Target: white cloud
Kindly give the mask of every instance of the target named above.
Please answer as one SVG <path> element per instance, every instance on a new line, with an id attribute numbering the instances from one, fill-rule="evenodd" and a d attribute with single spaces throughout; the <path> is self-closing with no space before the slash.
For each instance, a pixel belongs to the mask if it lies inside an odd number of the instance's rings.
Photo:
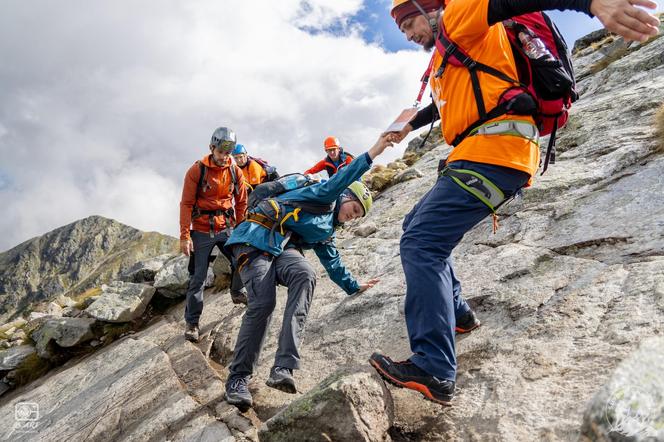
<path id="1" fill-rule="evenodd" d="M 167 0 L 92 2 L 82 0 L 62 2 L 8 0 L 0 17 L 0 58 L 12 62 L 0 64 L 0 178 L 0 205 L 5 209 L 0 224 L 0 251 L 29 238 L 88 215 L 101 214 L 140 228 L 177 235 L 180 185 L 187 167 L 206 153 L 209 137 L 215 127 L 228 124 L 253 154 L 263 157 L 285 172 L 302 171 L 323 156 L 322 141 L 327 135 L 336 134 L 352 153 L 365 151 L 402 108 L 411 104 L 428 57 L 422 52 L 385 53 L 380 47 L 367 44 L 350 28 L 346 36 L 311 35 L 299 28 L 323 29 L 338 22 L 343 24 L 362 7 L 360 0 L 295 0 L 244 2 L 238 0 L 183 2 Z M 404 144 L 381 160 L 388 161 L 402 154 Z"/>

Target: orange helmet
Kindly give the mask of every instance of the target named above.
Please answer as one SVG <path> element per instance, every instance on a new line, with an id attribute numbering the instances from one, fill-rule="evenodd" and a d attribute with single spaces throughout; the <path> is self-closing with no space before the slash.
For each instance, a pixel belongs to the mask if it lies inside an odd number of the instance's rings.
<path id="1" fill-rule="evenodd" d="M 341 148 L 339 141 L 336 137 L 332 136 L 328 136 L 324 141 L 324 150 L 334 149 L 337 148 Z"/>

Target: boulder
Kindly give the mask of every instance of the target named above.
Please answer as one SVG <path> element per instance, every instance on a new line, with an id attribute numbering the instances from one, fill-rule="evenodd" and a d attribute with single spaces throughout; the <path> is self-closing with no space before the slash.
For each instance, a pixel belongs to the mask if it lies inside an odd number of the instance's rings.
<path id="1" fill-rule="evenodd" d="M 632 354 L 619 365 L 610 379 L 592 399 L 585 413 L 582 428 L 582 435 L 590 440 L 611 441 L 635 441 L 664 440 L 664 376 L 664 338 L 657 337 L 644 340 L 638 350 Z"/>
<path id="2" fill-rule="evenodd" d="M 409 180 L 423 177 L 422 172 L 415 168 L 409 168 L 404 170 L 396 175 L 393 180 L 394 184 L 401 183 Z"/>
<path id="3" fill-rule="evenodd" d="M 267 421 L 259 433 L 260 441 L 291 441 L 296 440 L 319 441 L 341 440 L 348 441 L 383 441 L 389 438 L 387 433 L 393 422 L 393 407 L 392 398 L 384 383 L 375 373 L 356 367 L 346 367 L 336 371 L 304 396 L 296 400 L 285 409 Z"/>
<path id="4" fill-rule="evenodd" d="M 32 338 L 35 342 L 38 355 L 45 359 L 50 359 L 54 357 L 55 351 L 52 344 L 54 343 L 62 347 L 73 347 L 91 340 L 95 337 L 92 327 L 97 320 L 89 318 L 57 318 L 55 319 L 49 319 L 38 329 L 32 333 Z"/>
<path id="5" fill-rule="evenodd" d="M 157 291 L 165 297 L 174 298 L 178 298 L 186 295 L 186 291 L 188 286 L 189 276 L 188 267 L 189 257 L 183 255 L 179 255 L 165 263 L 161 270 L 156 274 L 155 279 L 154 286 Z"/>
<path id="6" fill-rule="evenodd" d="M 6 350 L 0 351 L 0 371 L 12 370 L 20 366 L 22 362 L 32 355 L 36 354 L 35 348 L 29 345 L 21 345 L 10 348 Z"/>
<path id="7" fill-rule="evenodd" d="M 127 282 L 115 281 L 107 286 L 103 286 L 103 292 L 101 296 L 84 311 L 92 317 L 107 322 L 128 322 L 141 316 L 155 293 L 155 288 L 144 284 L 139 284 Z"/>
<path id="8" fill-rule="evenodd" d="M 373 223 L 366 223 L 361 225 L 354 230 L 354 234 L 359 237 L 365 238 L 378 231 L 378 230 L 377 226 Z"/>
<path id="9" fill-rule="evenodd" d="M 366 175 L 364 179 L 367 186 L 373 191 L 381 191 L 385 189 L 391 185 L 393 179 L 399 171 L 381 165 L 377 165 Z"/>
<path id="10" fill-rule="evenodd" d="M 55 303 L 64 309 L 65 308 L 69 307 L 73 307 L 77 304 L 74 300 L 69 297 L 64 295 L 59 295 L 61 296 L 56 297 L 54 301 Z"/>
<path id="11" fill-rule="evenodd" d="M 154 282 L 157 273 L 162 269 L 166 262 L 175 257 L 177 255 L 169 254 L 164 254 L 137 262 L 120 275 L 120 279 L 126 282 L 139 283 Z"/>

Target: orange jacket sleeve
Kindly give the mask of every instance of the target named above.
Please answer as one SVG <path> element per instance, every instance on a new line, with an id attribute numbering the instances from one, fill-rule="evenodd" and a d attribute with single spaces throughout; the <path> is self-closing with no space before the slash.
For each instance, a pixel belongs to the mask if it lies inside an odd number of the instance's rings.
<path id="1" fill-rule="evenodd" d="M 304 174 L 314 174 L 319 172 L 325 169 L 325 165 L 326 161 L 325 158 L 317 163 L 312 167 L 304 172 Z"/>
<path id="2" fill-rule="evenodd" d="M 192 211 L 196 201 L 196 195 L 198 184 L 200 177 L 200 167 L 196 162 L 187 172 L 185 176 L 180 204 L 180 239 L 185 240 L 190 239 L 190 230 L 192 218 Z"/>
<path id="3" fill-rule="evenodd" d="M 237 165 L 233 164 L 234 165 L 230 166 L 235 168 L 235 174 L 237 178 L 237 184 L 238 190 L 234 196 L 235 200 L 235 204 L 234 208 L 235 210 L 236 224 L 238 224 L 244 220 L 246 216 L 247 207 L 248 203 L 247 190 L 247 186 L 241 169 Z"/>

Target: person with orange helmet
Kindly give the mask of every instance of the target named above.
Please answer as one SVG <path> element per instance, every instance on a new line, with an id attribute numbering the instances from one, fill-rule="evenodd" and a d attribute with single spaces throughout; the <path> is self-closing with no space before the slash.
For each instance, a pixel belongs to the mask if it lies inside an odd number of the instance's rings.
<path id="1" fill-rule="evenodd" d="M 312 167 L 304 172 L 305 175 L 318 173 L 324 170 L 327 171 L 328 177 L 332 177 L 339 169 L 351 163 L 354 158 L 354 156 L 344 151 L 339 142 L 338 138 L 329 135 L 324 141 L 324 149 L 327 155 L 327 156 Z"/>
<path id="2" fill-rule="evenodd" d="M 509 113 L 493 112 L 514 83 L 506 80 L 517 78 L 517 68 L 503 20 L 548 9 L 570 9 L 597 16 L 607 29 L 631 40 L 644 40 L 657 33 L 658 19 L 637 6 L 655 9 L 656 3 L 647 0 L 446 0 L 393 0 L 391 15 L 405 36 L 428 51 L 434 49 L 427 74 L 433 103 L 419 111 L 401 131 L 392 133 L 391 141 L 400 142 L 411 131 L 439 119 L 445 141 L 455 147 L 442 165 L 437 182 L 404 219 L 400 253 L 406 281 L 405 314 L 412 356 L 406 361 L 397 362 L 377 352 L 370 357 L 370 363 L 383 378 L 396 385 L 418 391 L 430 400 L 447 406 L 454 396 L 456 377 L 455 333 L 468 332 L 481 325 L 461 294 L 461 285 L 454 272 L 451 256 L 453 250 L 468 231 L 527 185 L 538 169 L 539 159 L 538 129 L 531 115 L 516 108 Z"/>

